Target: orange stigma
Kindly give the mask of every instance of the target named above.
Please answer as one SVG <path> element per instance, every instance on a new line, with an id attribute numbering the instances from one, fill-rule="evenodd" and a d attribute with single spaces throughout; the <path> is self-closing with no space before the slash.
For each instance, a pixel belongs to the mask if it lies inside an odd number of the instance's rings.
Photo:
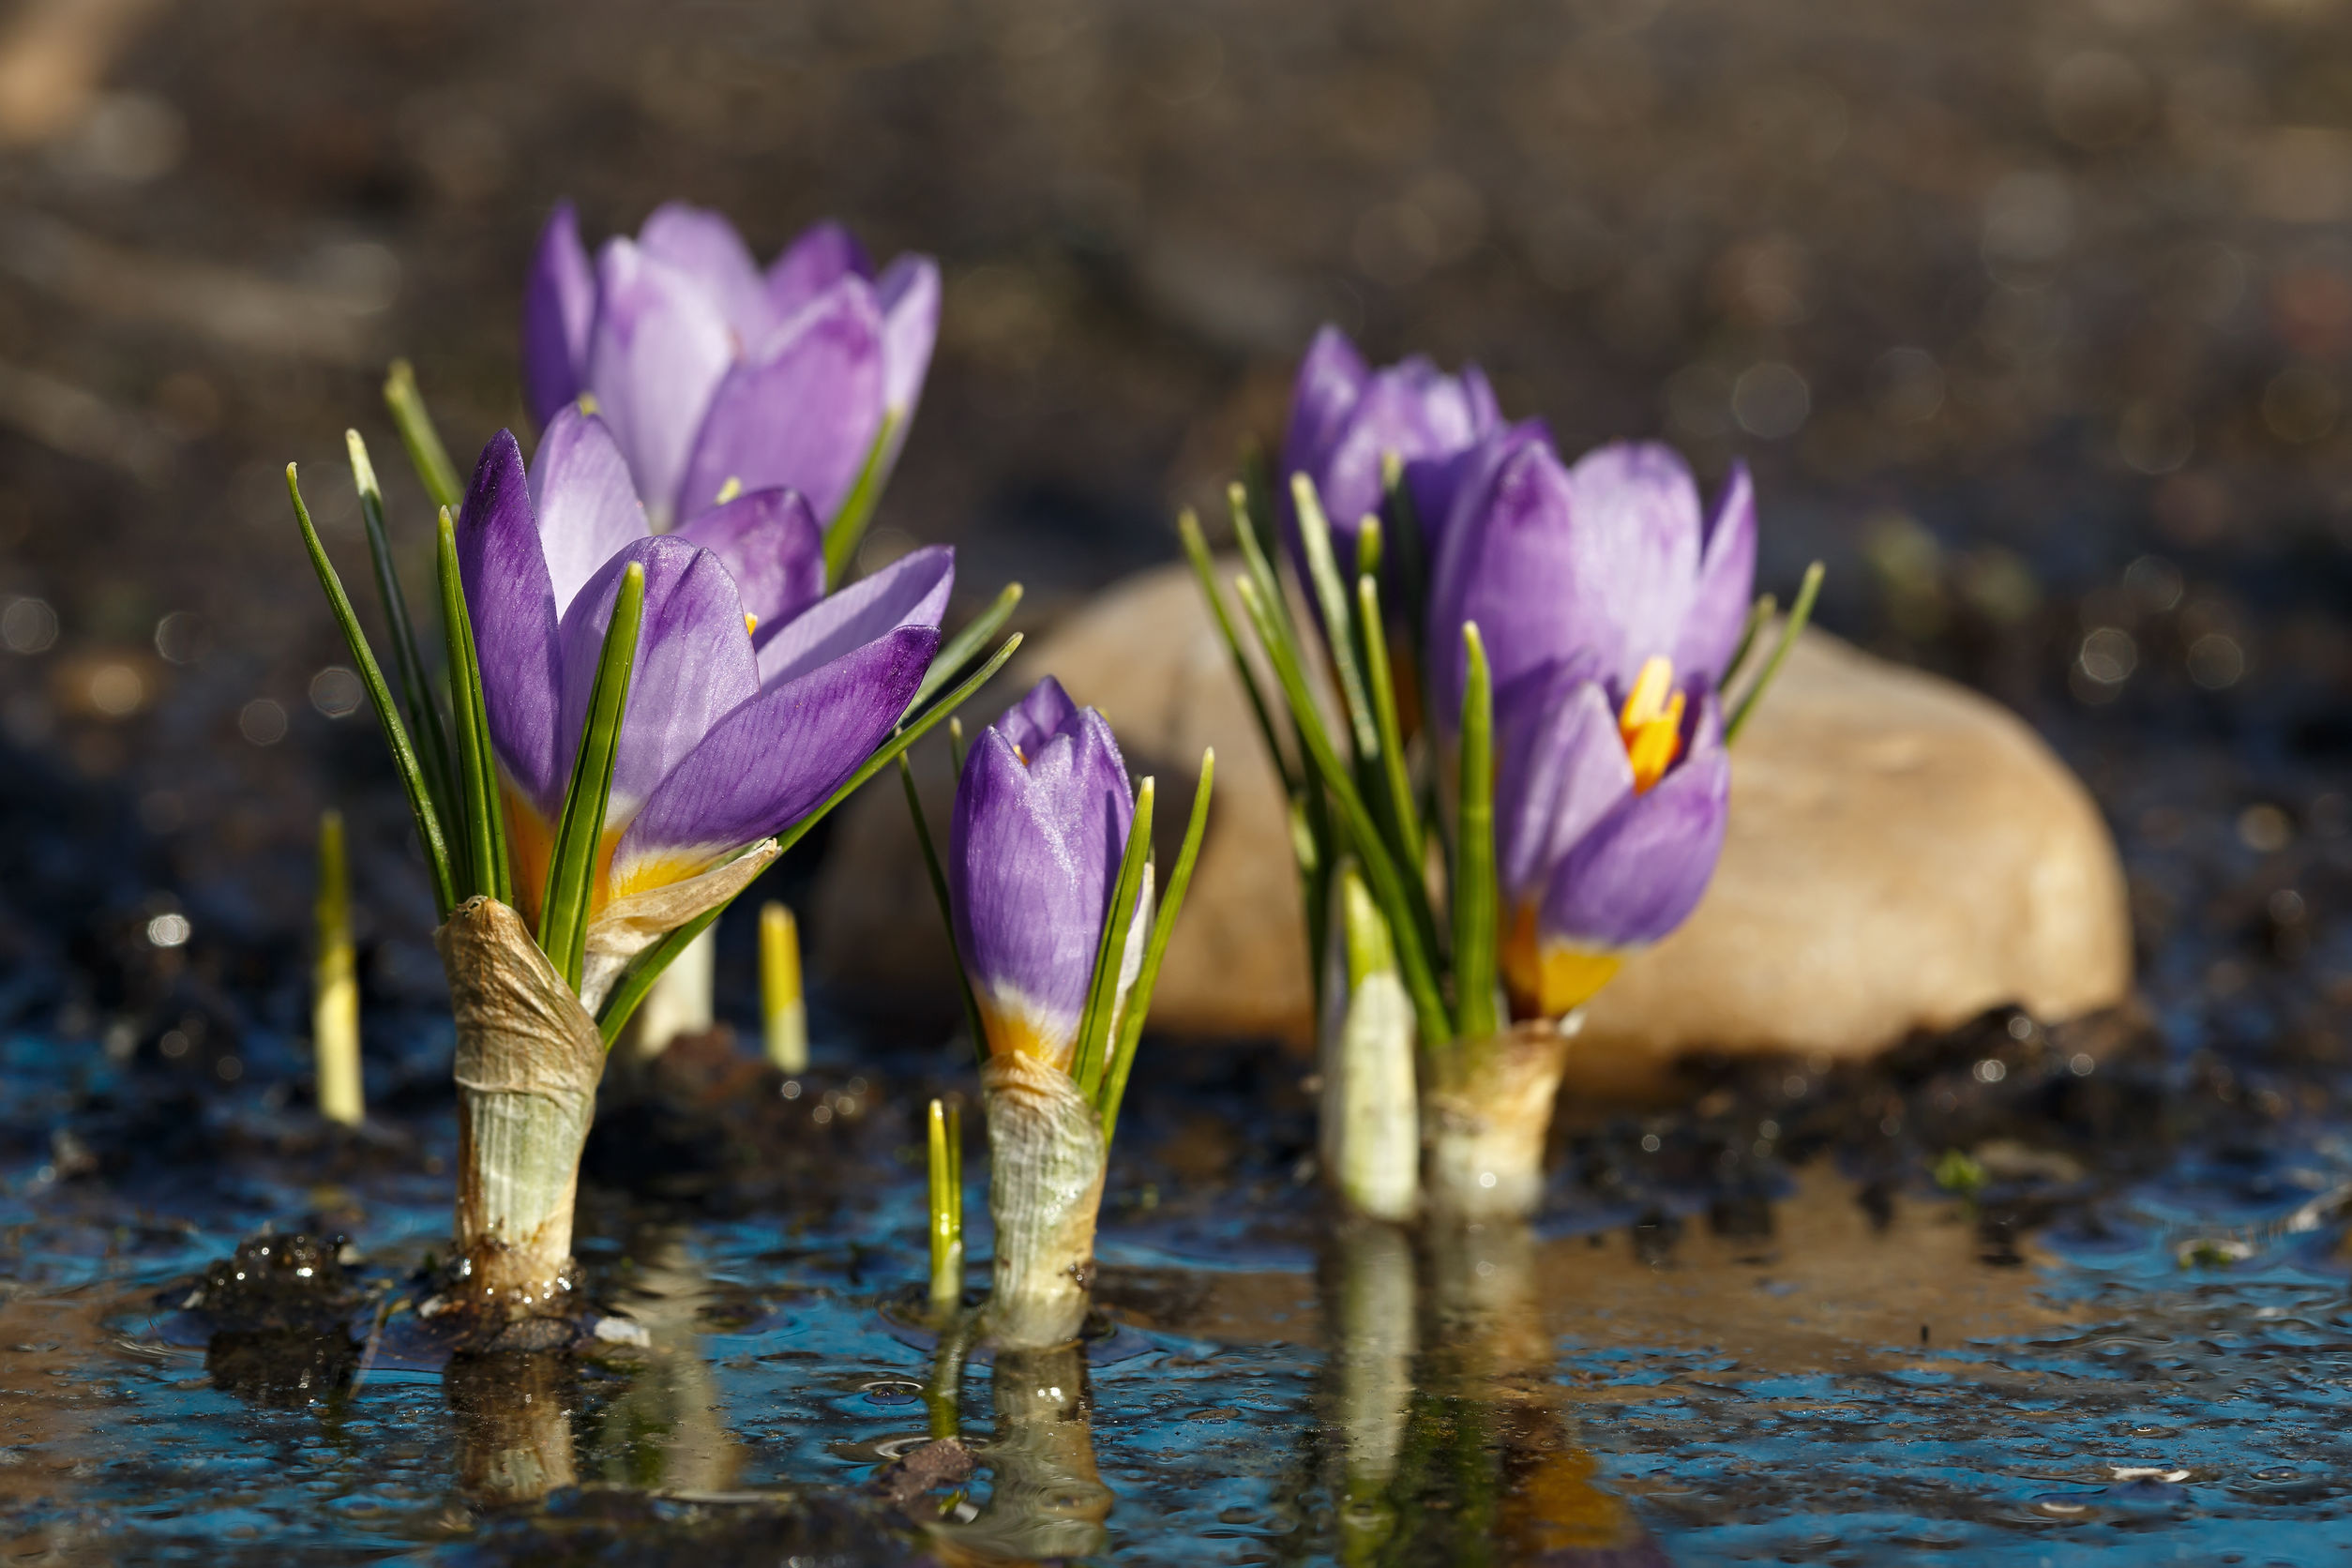
<path id="1" fill-rule="evenodd" d="M 1685 708 L 1685 695 L 1673 689 L 1673 666 L 1669 657 L 1654 655 L 1646 660 L 1620 714 L 1619 727 L 1634 774 L 1636 793 L 1642 793 L 1657 783 L 1676 759 L 1681 746 L 1681 729 Z"/>

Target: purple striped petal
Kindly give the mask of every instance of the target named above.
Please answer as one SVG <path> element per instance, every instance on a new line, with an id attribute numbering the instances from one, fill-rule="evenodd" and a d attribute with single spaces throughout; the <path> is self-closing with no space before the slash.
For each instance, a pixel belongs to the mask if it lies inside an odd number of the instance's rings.
<path id="1" fill-rule="evenodd" d="M 823 597 L 824 569 L 822 531 L 805 498 L 784 488 L 754 491 L 705 512 L 670 535 L 709 550 L 717 556 L 735 580 L 743 611 L 758 621 L 752 639 L 755 650 L 774 639 L 789 622 Z"/>
<path id="2" fill-rule="evenodd" d="M 1566 609 L 1555 596 L 1566 523 L 1566 481 L 1541 424 L 1530 419 L 1497 433 L 1475 449 L 1433 558 L 1426 630 L 1434 723 L 1450 734 L 1457 723 L 1464 676 L 1461 626 L 1473 619 L 1480 625 L 1498 692 L 1548 667 L 1576 665 L 1576 648 L 1560 625 Z M 1515 580 L 1512 570 L 1536 572 Z"/>
<path id="3" fill-rule="evenodd" d="M 598 308 L 589 344 L 586 382 L 627 461 L 637 488 L 657 530 L 674 521 L 671 504 L 711 398 L 735 356 L 734 336 L 720 308 L 693 277 L 623 238 L 608 242 L 597 262 Z"/>
<path id="4" fill-rule="evenodd" d="M 753 656 L 733 580 L 716 556 L 679 538 L 649 536 L 627 546 L 600 567 L 563 619 L 560 637 L 563 663 L 562 758 L 567 772 L 584 723 L 598 662 L 624 570 L 633 562 L 645 567 L 645 591 L 638 647 L 613 772 L 608 828 L 625 824 L 679 763 L 699 746 L 722 718 L 751 699 L 759 689 Z"/>
<path id="5" fill-rule="evenodd" d="M 1654 788 L 1625 801 L 1584 837 L 1556 870 L 1540 912 L 1539 927 L 1544 943 L 1604 952 L 1645 945 L 1667 936 L 1693 912 L 1710 882 L 1723 845 L 1728 814 L 1729 760 L 1723 745 L 1720 711 L 1712 692 L 1703 692 L 1692 721 L 1686 753 Z"/>
<path id="6" fill-rule="evenodd" d="M 1646 658 L 1675 650 L 1696 594 L 1703 530 L 1699 494 L 1686 463 L 1672 448 L 1656 443 L 1623 443 L 1602 446 L 1581 458 L 1569 471 L 1573 597 L 1565 606 L 1568 613 L 1590 625 L 1613 692 L 1627 690 Z"/>
<path id="7" fill-rule="evenodd" d="M 761 686 L 769 688 L 796 679 L 857 647 L 906 626 L 938 627 L 954 583 L 954 552 L 950 547 L 934 546 L 917 550 L 876 573 L 826 598 L 783 626 L 760 647 L 759 667 Z"/>
<path id="8" fill-rule="evenodd" d="M 1540 897 L 1557 867 L 1591 828 L 1634 793 L 1635 776 L 1607 694 L 1595 683 L 1568 669 L 1553 669 L 1530 674 L 1497 696 L 1495 731 L 1499 753 L 1496 778 L 1495 816 L 1500 882 L 1507 909 Z"/>
<path id="9" fill-rule="evenodd" d="M 460 569 L 479 660 L 491 745 L 505 775 L 541 810 L 551 815 L 561 802 L 570 758 L 556 761 L 556 732 L 562 688 L 557 616 L 550 576 L 531 507 L 525 468 L 513 434 L 503 430 L 485 445 L 454 529 Z"/>
<path id="10" fill-rule="evenodd" d="M 601 418 L 582 414 L 576 404 L 565 404 L 548 425 L 528 474 L 530 494 L 559 618 L 590 578 L 621 549 L 651 532 L 625 460 Z"/>
<path id="11" fill-rule="evenodd" d="M 1065 1063 L 1078 1023 L 1133 814 L 1132 795 L 1115 738 L 1098 712 L 1075 708 L 1048 678 L 1004 719 L 979 736 L 959 780 L 947 868 L 960 955 L 978 991 L 992 1051 L 1021 1049 L 1049 1062 Z"/>
<path id="12" fill-rule="evenodd" d="M 772 330 L 777 319 L 760 270 L 733 225 L 720 214 L 673 201 L 657 207 L 641 227 L 637 242 L 643 252 L 672 265 L 701 286 L 735 332 L 739 347 L 757 342 Z"/>
<path id="13" fill-rule="evenodd" d="M 1673 655 L 1677 679 L 1694 679 L 1720 687 L 1754 597 L 1756 542 L 1756 517 L 1753 483 L 1744 461 L 1734 463 L 1707 524 L 1696 591 Z"/>
<path id="14" fill-rule="evenodd" d="M 557 203 L 539 235 L 525 285 L 522 333 L 522 350 L 525 399 L 535 420 L 544 429 L 560 408 L 575 400 L 581 389 L 596 294 L 596 277 L 580 236 L 577 213 L 569 200 Z"/>
<path id="15" fill-rule="evenodd" d="M 618 844 L 611 880 L 616 891 L 677 880 L 798 821 L 844 783 L 892 731 L 938 649 L 936 629 L 907 626 L 754 698 L 730 712 L 653 792 Z"/>
<path id="16" fill-rule="evenodd" d="M 731 480 L 749 490 L 784 486 L 799 490 L 822 518 L 830 519 L 852 486 L 882 423 L 883 388 L 882 325 L 870 287 L 861 279 L 845 278 L 779 327 L 751 358 L 736 365 L 716 386 L 676 490 L 678 517 L 689 518 L 708 507 Z"/>
<path id="17" fill-rule="evenodd" d="M 1341 422 L 1361 396 L 1369 373 L 1368 366 L 1345 334 L 1333 324 L 1319 327 L 1300 365 L 1294 385 L 1290 414 L 1282 448 L 1282 478 L 1298 472 L 1315 473 L 1317 456 L 1334 445 Z"/>
<path id="18" fill-rule="evenodd" d="M 882 321 L 883 392 L 884 408 L 898 418 L 900 439 L 920 396 L 937 337 L 941 308 L 941 284 L 937 263 L 927 256 L 903 256 L 894 261 L 875 282 L 874 292 Z"/>
<path id="19" fill-rule="evenodd" d="M 846 227 L 829 219 L 811 226 L 796 238 L 767 270 L 763 284 L 776 320 L 790 317 L 845 277 L 870 279 L 874 272 L 863 248 Z"/>

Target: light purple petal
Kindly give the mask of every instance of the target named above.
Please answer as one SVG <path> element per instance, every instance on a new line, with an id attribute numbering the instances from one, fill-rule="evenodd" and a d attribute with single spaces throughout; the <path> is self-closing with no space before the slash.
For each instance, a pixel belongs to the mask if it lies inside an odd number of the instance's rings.
<path id="1" fill-rule="evenodd" d="M 697 280 L 736 333 L 738 351 L 763 339 L 778 319 L 757 264 L 732 224 L 719 214 L 677 201 L 657 206 L 642 225 L 637 241 L 643 253 L 667 263 Z"/>
<path id="2" fill-rule="evenodd" d="M 954 580 L 954 553 L 950 547 L 931 546 L 917 550 L 822 601 L 788 624 L 761 645 L 759 655 L 760 682 L 765 688 L 794 680 L 822 665 L 903 626 L 937 627 L 944 611 Z"/>
<path id="3" fill-rule="evenodd" d="M 734 335 L 717 304 L 691 276 L 623 238 L 608 242 L 597 262 L 598 309 L 590 339 L 586 382 L 626 458 L 655 527 L 665 530 L 674 520 L 671 505 L 711 398 L 734 358 Z"/>
<path id="4" fill-rule="evenodd" d="M 1047 675 L 998 718 L 992 727 L 1024 755 L 1034 754 L 1057 735 L 1073 729 L 1081 711 L 1054 676 Z M 1111 746 L 1116 751 L 1115 738 Z"/>
<path id="5" fill-rule="evenodd" d="M 1673 931 L 1695 911 L 1713 874 L 1726 829 L 1730 778 L 1728 757 L 1721 741 L 1721 716 L 1712 693 L 1702 693 L 1687 752 L 1651 790 L 1625 801 L 1579 842 L 1555 871 L 1539 917 L 1540 937 L 1591 949 L 1618 949 L 1652 943 Z"/>
<path id="6" fill-rule="evenodd" d="M 529 471 L 530 492 L 559 618 L 592 575 L 625 546 L 651 532 L 623 455 L 601 417 L 582 415 L 576 404 L 565 404 L 548 425 Z"/>
<path id="7" fill-rule="evenodd" d="M 702 513 L 671 535 L 713 550 L 734 578 L 744 611 L 758 620 L 752 640 L 755 650 L 774 639 L 789 622 L 822 598 L 825 577 L 822 531 L 808 504 L 796 492 L 782 488 L 753 491 Z"/>
<path id="8" fill-rule="evenodd" d="M 1302 360 L 1294 384 L 1291 408 L 1282 449 L 1282 469 L 1276 479 L 1286 487 L 1290 475 L 1303 472 L 1315 475 L 1322 456 L 1335 441 L 1338 426 L 1360 397 L 1370 371 L 1364 360 L 1341 329 L 1327 324 L 1319 328 Z"/>
<path id="9" fill-rule="evenodd" d="M 927 256 L 902 256 L 894 261 L 875 281 L 874 292 L 882 321 L 883 390 L 884 407 L 898 419 L 900 439 L 920 397 L 937 337 L 941 308 L 941 284 L 937 262 Z"/>
<path id="10" fill-rule="evenodd" d="M 716 555 L 676 537 L 649 537 L 633 543 L 609 560 L 583 589 L 562 622 L 563 701 L 561 757 L 567 775 L 586 716 L 600 654 L 624 570 L 634 562 L 645 568 L 645 591 L 638 647 L 614 767 L 607 826 L 626 823 L 668 775 L 701 743 L 718 721 L 757 694 L 758 684 L 751 648 L 732 579 Z"/>
<path id="11" fill-rule="evenodd" d="M 556 728 L 562 695 L 557 618 L 549 573 L 532 510 L 522 457 L 512 433 L 503 430 L 491 438 L 480 455 L 455 527 L 459 564 L 480 666 L 491 746 L 506 776 L 543 811 L 551 815 L 560 803 L 570 759 L 556 761 Z"/>
<path id="12" fill-rule="evenodd" d="M 1753 600 L 1756 547 L 1756 517 L 1753 483 L 1744 461 L 1733 465 L 1708 522 L 1696 585 L 1673 656 L 1677 677 L 1720 687 Z"/>
<path id="13" fill-rule="evenodd" d="M 522 331 L 522 350 L 525 397 L 535 420 L 544 429 L 559 409 L 576 399 L 582 386 L 589 333 L 596 308 L 596 287 L 594 272 L 580 236 L 577 213 L 569 200 L 557 203 L 539 235 L 525 286 Z"/>
<path id="14" fill-rule="evenodd" d="M 783 486 L 801 491 L 821 518 L 829 520 L 849 492 L 882 424 L 883 364 L 881 324 L 870 287 L 861 279 L 846 279 L 787 322 L 750 358 L 735 366 L 717 385 L 676 490 L 678 518 L 689 518 L 707 508 L 731 480 L 748 490 Z"/>
<path id="15" fill-rule="evenodd" d="M 1558 865 L 1598 822 L 1634 793 L 1635 776 L 1607 696 L 1597 684 L 1570 670 L 1557 668 L 1530 674 L 1497 696 L 1495 731 L 1498 748 L 1495 809 L 1499 875 L 1507 908 L 1539 897 Z"/>
<path id="16" fill-rule="evenodd" d="M 612 873 L 617 887 L 652 862 L 684 872 L 786 827 L 812 810 L 854 773 L 894 729 L 939 646 L 936 629 L 907 626 L 782 686 L 771 687 L 730 712 L 650 796 L 618 846 Z"/>
<path id="17" fill-rule="evenodd" d="M 1602 446 L 1585 455 L 1568 471 L 1577 592 L 1574 611 L 1615 631 L 1616 646 L 1596 639 L 1613 693 L 1627 690 L 1646 658 L 1675 652 L 1698 580 L 1702 527 L 1700 497 L 1686 463 L 1672 448 L 1656 443 L 1623 443 Z"/>
<path id="18" fill-rule="evenodd" d="M 1433 722 L 1450 735 L 1457 720 L 1464 678 L 1461 626 L 1472 619 L 1480 625 L 1498 692 L 1547 667 L 1577 664 L 1576 645 L 1560 626 L 1569 608 L 1555 596 L 1566 525 L 1566 479 L 1540 422 L 1529 420 L 1498 431 L 1475 448 L 1432 556 L 1426 630 Z"/>
<path id="19" fill-rule="evenodd" d="M 870 279 L 874 271 L 861 245 L 844 225 L 829 220 L 810 226 L 768 267 L 763 283 L 776 320 L 790 317 L 847 276 Z"/>

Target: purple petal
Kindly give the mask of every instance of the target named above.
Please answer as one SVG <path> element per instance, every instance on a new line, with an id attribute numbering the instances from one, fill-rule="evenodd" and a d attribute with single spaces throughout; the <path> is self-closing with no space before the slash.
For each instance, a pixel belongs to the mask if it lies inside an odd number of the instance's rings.
<path id="1" fill-rule="evenodd" d="M 846 227 L 829 219 L 813 225 L 797 237 L 766 271 L 764 287 L 776 320 L 790 317 L 845 277 L 870 279 L 874 272 L 863 248 Z"/>
<path id="2" fill-rule="evenodd" d="M 612 874 L 615 888 L 690 875 L 721 856 L 786 827 L 814 808 L 852 775 L 894 729 L 939 646 L 936 629 L 908 626 L 754 698 L 730 712 L 649 797 L 617 847 Z"/>
<path id="3" fill-rule="evenodd" d="M 1677 680 L 1696 679 L 1711 686 L 1720 686 L 1753 601 L 1756 546 L 1756 518 L 1753 484 L 1745 462 L 1735 462 L 1708 520 L 1696 590 L 1673 656 Z"/>
<path id="4" fill-rule="evenodd" d="M 954 584 L 954 553 L 950 547 L 931 546 L 912 552 L 874 574 L 826 598 L 783 626 L 761 646 L 758 659 L 761 686 L 770 689 L 906 626 L 937 628 Z"/>
<path id="5" fill-rule="evenodd" d="M 525 398 L 535 420 L 544 429 L 559 409 L 574 400 L 581 389 L 596 294 L 596 277 L 580 237 L 577 212 L 569 200 L 557 203 L 540 234 L 526 281 L 523 310 L 522 345 Z"/>
<path id="6" fill-rule="evenodd" d="M 823 597 L 824 569 L 822 531 L 807 503 L 796 492 L 777 488 L 754 491 L 705 512 L 671 535 L 716 553 L 735 580 L 743 610 L 759 621 L 752 637 L 755 650 L 770 641 L 791 621 Z"/>
<path id="7" fill-rule="evenodd" d="M 1359 399 L 1370 371 L 1365 362 L 1341 329 L 1327 324 L 1319 330 L 1302 360 L 1294 384 L 1290 415 L 1283 445 L 1280 482 L 1296 473 L 1316 474 L 1322 455 L 1334 444 L 1339 424 Z"/>
<path id="8" fill-rule="evenodd" d="M 622 238 L 606 245 L 596 268 L 600 302 L 589 343 L 587 384 L 623 452 L 654 526 L 665 529 L 673 520 L 671 504 L 713 393 L 735 356 L 734 335 L 716 303 L 691 276 Z"/>
<path id="9" fill-rule="evenodd" d="M 1047 675 L 998 718 L 993 727 L 1023 755 L 1033 755 L 1041 750 L 1053 737 L 1074 728 L 1081 712 L 1054 676 Z"/>
<path id="10" fill-rule="evenodd" d="M 802 492 L 821 518 L 830 519 L 853 484 L 882 423 L 883 367 L 881 321 L 868 284 L 847 278 L 779 327 L 755 356 L 730 370 L 712 398 L 677 490 L 677 516 L 687 519 L 705 509 L 731 480 L 747 490 L 784 486 Z"/>
<path id="11" fill-rule="evenodd" d="M 654 537 L 638 540 L 610 559 L 584 588 L 562 622 L 563 695 L 561 756 L 567 774 L 587 713 L 600 655 L 624 571 L 633 562 L 645 567 L 645 590 L 638 646 L 613 773 L 608 828 L 624 824 L 722 718 L 759 692 L 752 652 L 732 579 L 716 556 L 680 538 Z"/>
<path id="12" fill-rule="evenodd" d="M 1704 692 L 1686 755 L 1652 789 L 1627 800 L 1591 830 L 1562 861 L 1546 893 L 1538 926 L 1544 942 L 1610 951 L 1652 943 L 1675 930 L 1695 910 L 1712 877 L 1726 830 L 1730 779 L 1728 756 L 1722 744 L 1720 713 L 1711 692 Z"/>
<path id="13" fill-rule="evenodd" d="M 1134 809 L 1125 770 L 1108 723 L 1093 709 L 1069 710 L 1060 688 L 1041 688 L 1017 708 L 1014 728 L 1028 731 L 1048 713 L 1055 715 L 1055 730 L 1033 747 L 1018 744 L 1002 724 L 983 732 L 966 762 L 957 793 L 947 867 L 960 954 L 991 1018 L 992 1048 L 1022 1047 L 1049 1057 L 1060 1054 L 1079 1019 Z"/>
<path id="14" fill-rule="evenodd" d="M 883 384 L 884 407 L 898 418 L 900 436 L 920 397 L 937 337 L 941 308 L 941 284 L 937 263 L 927 256 L 903 256 L 894 261 L 875 282 L 874 291 L 882 320 Z"/>
<path id="15" fill-rule="evenodd" d="M 581 414 L 576 404 L 565 404 L 548 425 L 529 472 L 530 493 L 559 618 L 590 578 L 622 548 L 651 531 L 621 451 L 601 418 Z"/>
<path id="16" fill-rule="evenodd" d="M 1700 498 L 1686 463 L 1672 448 L 1653 442 L 1607 445 L 1585 455 L 1568 471 L 1580 612 L 1591 612 L 1616 633 L 1614 650 L 1601 642 L 1604 673 L 1618 693 L 1629 687 L 1647 657 L 1673 654 L 1690 610 L 1699 566 L 1702 528 Z"/>
<path id="17" fill-rule="evenodd" d="M 542 811 L 551 814 L 560 804 L 570 759 L 556 762 L 556 727 L 562 697 L 557 617 L 550 576 L 532 510 L 521 453 L 512 434 L 502 430 L 485 445 L 456 523 L 456 549 L 480 666 L 491 746 L 506 776 Z"/>
<path id="18" fill-rule="evenodd" d="M 1575 648 L 1559 626 L 1566 608 L 1551 595 L 1561 569 L 1552 558 L 1565 553 L 1566 480 L 1541 423 L 1530 419 L 1497 432 L 1473 451 L 1432 561 L 1426 631 L 1434 720 L 1448 734 L 1457 722 L 1464 676 L 1461 628 L 1467 620 L 1479 622 L 1498 692 L 1542 670 L 1576 663 Z M 1511 571 L 1534 571 L 1532 576 L 1514 580 Z"/>
<path id="19" fill-rule="evenodd" d="M 641 230 L 637 243 L 645 254 L 662 260 L 696 280 L 717 306 L 736 335 L 739 346 L 757 342 L 772 330 L 778 318 L 770 301 L 761 274 L 733 225 L 719 214 L 673 201 L 655 209 Z"/>
<path id="20" fill-rule="evenodd" d="M 1555 669 L 1532 673 L 1497 696 L 1495 731 L 1499 749 L 1495 804 L 1500 881 L 1507 908 L 1538 897 L 1560 863 L 1597 822 L 1634 792 L 1635 776 L 1607 696 L 1597 684 L 1570 670 Z"/>

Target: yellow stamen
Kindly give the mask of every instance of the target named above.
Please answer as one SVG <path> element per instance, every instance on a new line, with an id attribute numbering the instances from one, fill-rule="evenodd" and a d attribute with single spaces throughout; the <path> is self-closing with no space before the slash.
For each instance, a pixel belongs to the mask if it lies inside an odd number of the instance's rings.
<path id="1" fill-rule="evenodd" d="M 744 617 L 747 636 L 755 634 L 759 622 L 759 618 L 755 613 L 746 611 Z"/>
<path id="2" fill-rule="evenodd" d="M 1620 731 L 1634 772 L 1636 793 L 1646 792 L 1663 776 L 1681 751 L 1681 730 L 1685 708 L 1685 695 L 1673 689 L 1673 664 L 1667 656 L 1654 655 L 1645 662 L 1620 715 Z"/>
<path id="3" fill-rule="evenodd" d="M 745 487 L 740 477 L 731 475 L 724 482 L 716 495 L 714 505 L 724 505 L 739 497 L 743 492 Z"/>
<path id="4" fill-rule="evenodd" d="M 600 411 L 598 401 L 592 393 L 583 392 L 577 398 L 577 405 L 580 414 L 587 416 L 596 415 Z"/>

